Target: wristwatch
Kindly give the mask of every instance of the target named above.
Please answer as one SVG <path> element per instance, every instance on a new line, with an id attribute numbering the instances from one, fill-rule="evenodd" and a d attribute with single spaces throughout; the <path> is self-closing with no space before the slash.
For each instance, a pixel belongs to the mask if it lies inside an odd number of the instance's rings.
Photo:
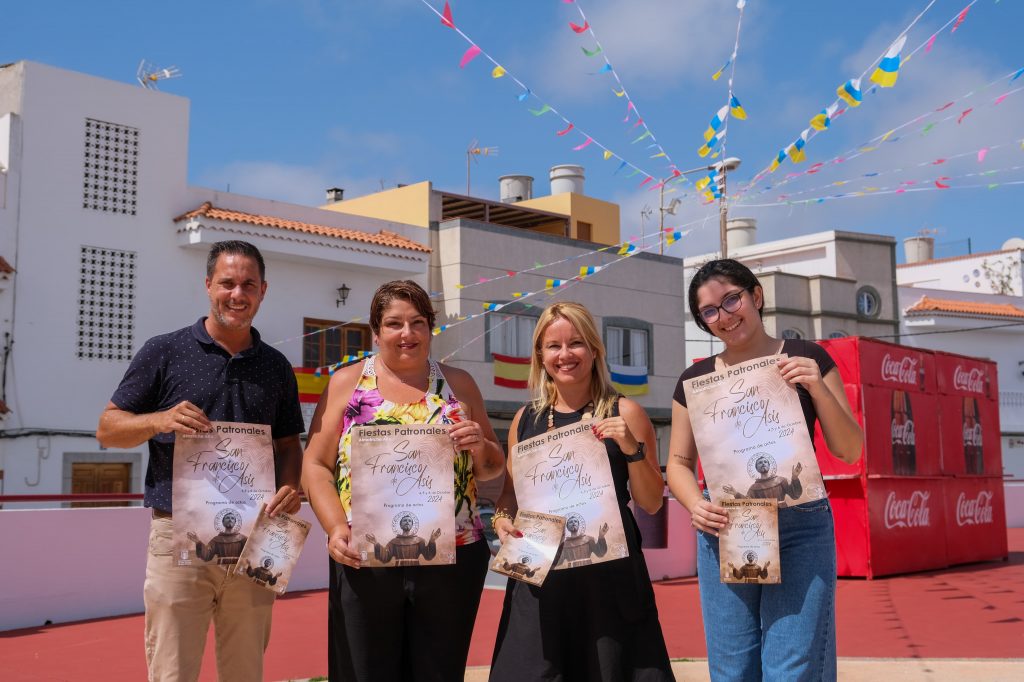
<path id="1" fill-rule="evenodd" d="M 643 461 L 646 457 L 645 444 L 642 442 L 638 442 L 638 446 L 637 450 L 633 455 L 623 453 L 625 460 L 629 463 L 633 463 Z"/>

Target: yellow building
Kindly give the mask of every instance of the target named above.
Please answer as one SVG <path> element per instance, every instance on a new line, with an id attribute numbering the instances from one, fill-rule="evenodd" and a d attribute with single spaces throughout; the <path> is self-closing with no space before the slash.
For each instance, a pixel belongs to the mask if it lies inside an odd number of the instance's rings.
<path id="1" fill-rule="evenodd" d="M 435 190 L 430 181 L 402 186 L 351 199 L 342 199 L 342 190 L 329 190 L 329 196 L 335 199 L 322 208 L 349 214 L 426 227 L 454 219 L 472 220 L 608 245 L 620 242 L 620 213 L 618 205 L 583 194 L 583 167 L 567 165 L 553 167 L 550 174 L 551 195 L 532 197 L 532 177 L 520 175 L 504 176 L 501 180 L 501 201 L 496 201 Z"/>

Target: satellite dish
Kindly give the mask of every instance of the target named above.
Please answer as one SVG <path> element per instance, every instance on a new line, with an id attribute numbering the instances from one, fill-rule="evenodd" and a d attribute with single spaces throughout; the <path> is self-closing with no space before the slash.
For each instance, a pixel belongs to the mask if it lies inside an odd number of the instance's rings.
<path id="1" fill-rule="evenodd" d="M 1000 250 L 1011 250 L 1024 249 L 1024 238 L 1017 237 L 1013 237 L 1004 242 Z"/>

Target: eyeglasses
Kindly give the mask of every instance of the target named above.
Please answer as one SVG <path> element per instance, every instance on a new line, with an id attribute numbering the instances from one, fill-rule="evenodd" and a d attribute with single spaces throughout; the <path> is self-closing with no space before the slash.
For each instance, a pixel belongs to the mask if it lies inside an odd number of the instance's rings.
<path id="1" fill-rule="evenodd" d="M 713 305 L 705 307 L 699 310 L 699 314 L 701 318 L 707 325 L 716 322 L 720 315 L 720 311 L 723 310 L 728 313 L 735 313 L 742 307 L 743 293 L 752 289 L 749 287 L 729 294 L 722 300 L 720 305 L 716 306 Z"/>

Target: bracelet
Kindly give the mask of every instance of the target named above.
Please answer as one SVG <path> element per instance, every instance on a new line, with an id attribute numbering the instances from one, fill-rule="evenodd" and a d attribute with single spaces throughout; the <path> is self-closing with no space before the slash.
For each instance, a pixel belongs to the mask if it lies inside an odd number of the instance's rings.
<path id="1" fill-rule="evenodd" d="M 507 510 L 502 509 L 498 509 L 493 513 L 491 520 L 491 525 L 493 530 L 496 530 L 496 521 L 503 518 L 507 519 L 511 522 L 514 520 Z"/>

